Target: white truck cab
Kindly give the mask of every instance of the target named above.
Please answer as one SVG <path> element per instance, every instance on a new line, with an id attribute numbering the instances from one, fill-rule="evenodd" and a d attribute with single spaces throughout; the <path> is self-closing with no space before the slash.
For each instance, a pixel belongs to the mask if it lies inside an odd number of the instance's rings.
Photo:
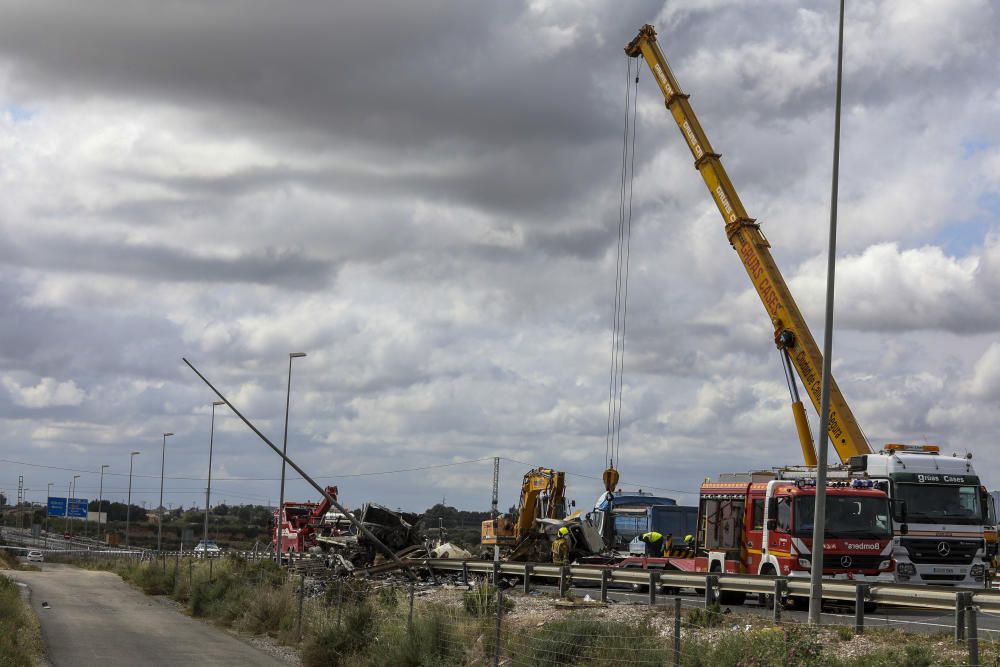
<path id="1" fill-rule="evenodd" d="M 890 444 L 877 454 L 852 457 L 848 465 L 849 472 L 860 473 L 877 482 L 884 482 L 893 505 L 893 556 L 896 562 L 896 582 L 974 588 L 985 588 L 989 564 L 984 536 L 988 502 L 972 464 L 971 456 L 941 456 L 938 447 L 931 445 L 898 445 Z"/>

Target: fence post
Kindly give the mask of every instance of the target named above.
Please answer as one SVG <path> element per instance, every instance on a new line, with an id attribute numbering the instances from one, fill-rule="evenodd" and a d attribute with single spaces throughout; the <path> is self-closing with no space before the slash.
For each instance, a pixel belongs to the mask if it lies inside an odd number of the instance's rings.
<path id="1" fill-rule="evenodd" d="M 966 598 L 966 593 L 962 592 L 956 592 L 955 597 L 955 641 L 958 642 L 965 639 L 965 609 L 967 605 Z"/>
<path id="2" fill-rule="evenodd" d="M 193 586 L 193 559 L 189 559 L 188 563 L 189 565 L 189 595 L 191 594 L 191 590 Z"/>
<path id="3" fill-rule="evenodd" d="M 305 589 L 304 585 L 305 583 L 305 572 L 302 572 L 300 576 L 300 585 L 299 598 L 298 615 L 297 632 L 298 640 L 301 641 L 302 637 L 302 625 L 303 609 Z"/>
<path id="4" fill-rule="evenodd" d="M 176 552 L 175 565 L 173 574 L 174 586 L 178 585 L 177 584 L 179 570 L 180 558 L 180 552 Z"/>
<path id="5" fill-rule="evenodd" d="M 463 559 L 462 566 L 462 579 L 463 585 L 468 586 L 470 582 L 469 577 L 468 562 Z"/>
<path id="6" fill-rule="evenodd" d="M 864 612 L 865 602 L 868 596 L 869 586 L 865 584 L 860 584 L 856 587 L 855 610 L 855 626 L 854 631 L 855 635 L 861 635 L 864 631 Z"/>
<path id="7" fill-rule="evenodd" d="M 706 607 L 715 603 L 716 601 L 716 588 L 718 584 L 718 575 L 710 574 L 706 576 L 704 600 Z"/>
<path id="8" fill-rule="evenodd" d="M 424 567 L 428 570 L 433 583 L 436 585 L 438 581 L 431 563 L 431 560 L 425 559 L 423 562 Z"/>
<path id="9" fill-rule="evenodd" d="M 654 570 L 649 570 L 648 597 L 648 604 L 653 607 L 656 603 L 656 596 L 659 583 L 659 573 Z"/>
<path id="10" fill-rule="evenodd" d="M 411 579 L 409 583 L 409 604 L 407 626 L 408 633 L 412 633 L 412 623 L 415 591 L 414 586 L 414 581 Z M 339 623 L 339 616 L 338 618 L 338 625 Z"/>
<path id="11" fill-rule="evenodd" d="M 209 557 L 207 553 L 206 552 L 205 556 L 208 560 L 209 564 L 209 583 L 213 583 L 213 559 Z"/>
<path id="12" fill-rule="evenodd" d="M 523 592 L 526 596 L 530 592 L 531 588 L 531 577 L 533 573 L 533 564 L 527 563 L 524 568 Z"/>
<path id="13" fill-rule="evenodd" d="M 682 601 L 680 597 L 674 597 L 674 621 L 673 640 L 674 658 L 673 663 L 674 667 L 680 667 L 681 663 L 681 611 Z"/>
<path id="14" fill-rule="evenodd" d="M 976 607 L 972 605 L 971 594 L 967 594 L 968 605 L 966 609 L 966 618 L 968 626 L 968 641 L 969 663 L 970 667 L 979 667 L 979 653 L 978 638 L 977 615 Z"/>
<path id="15" fill-rule="evenodd" d="M 610 576 L 610 570 L 606 568 L 601 571 L 601 602 L 606 603 L 608 600 L 608 587 Z"/>
<path id="16" fill-rule="evenodd" d="M 337 603 L 337 628 L 339 629 L 341 625 L 343 594 L 343 580 L 342 578 L 338 580 Z M 412 609 L 412 580 L 411 582 L 411 594 L 410 599 L 411 611 Z"/>
<path id="17" fill-rule="evenodd" d="M 782 601 L 786 592 L 787 581 L 783 578 L 776 578 L 774 581 L 773 604 L 773 621 L 775 625 L 779 625 L 781 621 Z"/>
<path id="18" fill-rule="evenodd" d="M 494 667 L 498 667 L 501 648 L 501 635 L 503 604 L 503 592 L 499 584 L 499 579 L 497 579 L 496 592 L 496 610 L 495 633 L 495 639 L 494 658 L 493 663 Z M 495 563 L 495 568 L 499 574 L 499 563 Z"/>

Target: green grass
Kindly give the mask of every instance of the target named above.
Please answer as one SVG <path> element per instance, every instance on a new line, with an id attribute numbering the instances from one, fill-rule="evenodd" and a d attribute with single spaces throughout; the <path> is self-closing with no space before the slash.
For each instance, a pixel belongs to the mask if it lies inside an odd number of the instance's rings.
<path id="1" fill-rule="evenodd" d="M 669 640 L 659 637 L 655 629 L 645 623 L 634 623 L 611 622 L 579 615 L 554 622 L 547 623 L 540 628 L 511 636 L 509 640 L 514 667 L 554 667 L 566 665 L 586 665 L 594 667 L 610 667 L 626 664 L 640 664 L 659 665 L 672 664 L 672 645 Z"/>
<path id="2" fill-rule="evenodd" d="M 710 628 L 722 625 L 724 618 L 720 604 L 716 602 L 706 607 L 705 609 L 697 608 L 690 610 L 687 614 L 686 620 L 688 625 L 703 628 Z"/>
<path id="3" fill-rule="evenodd" d="M 38 621 L 21 599 L 19 588 L 14 582 L 5 576 L 0 575 L 0 667 L 17 667 L 34 665 L 38 656 L 44 652 Z"/>
<path id="4" fill-rule="evenodd" d="M 465 611 L 474 617 L 486 617 L 495 615 L 497 606 L 497 588 L 490 584 L 482 583 L 466 592 L 463 597 L 463 603 Z M 502 601 L 504 613 L 514 609 L 514 601 L 508 596 L 504 596 Z"/>

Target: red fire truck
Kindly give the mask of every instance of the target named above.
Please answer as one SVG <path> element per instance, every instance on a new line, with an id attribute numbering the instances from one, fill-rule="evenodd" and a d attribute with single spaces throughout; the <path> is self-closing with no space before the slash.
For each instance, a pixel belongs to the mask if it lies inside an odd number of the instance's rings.
<path id="1" fill-rule="evenodd" d="M 788 473 L 777 471 L 721 475 L 717 481 L 704 483 L 701 487 L 695 548 L 689 557 L 630 557 L 621 562 L 619 566 L 699 572 L 766 574 L 808 578 L 812 567 L 811 554 L 815 492 L 815 478 L 783 479 Z M 823 570 L 824 577 L 886 583 L 893 582 L 892 529 L 888 496 L 869 480 L 838 480 L 829 482 L 827 491 Z M 723 602 L 734 605 L 742 602 L 744 595 L 730 593 Z"/>

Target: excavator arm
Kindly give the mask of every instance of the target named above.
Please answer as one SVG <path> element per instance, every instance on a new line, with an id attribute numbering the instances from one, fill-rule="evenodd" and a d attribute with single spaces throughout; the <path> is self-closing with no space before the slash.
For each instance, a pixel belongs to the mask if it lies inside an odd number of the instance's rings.
<path id="1" fill-rule="evenodd" d="M 683 94 L 657 43 L 654 27 L 646 24 L 624 50 L 629 57 L 644 57 L 664 97 L 666 106 L 678 125 L 695 159 L 695 168 L 699 171 L 724 219 L 726 234 L 742 263 L 773 325 L 775 343 L 798 374 L 817 412 L 820 408 L 822 355 L 810 331 L 769 251 L 770 245 L 755 220 L 749 217 L 721 162 L 721 155 L 715 152 L 691 107 L 688 95 Z M 868 454 L 872 451 L 837 384 L 832 381 L 830 397 L 829 436 L 841 460 L 846 463 L 851 456 Z M 806 463 L 815 466 L 815 455 L 801 406 L 795 394 L 793 378 L 789 378 L 793 388 L 793 409 Z"/>

